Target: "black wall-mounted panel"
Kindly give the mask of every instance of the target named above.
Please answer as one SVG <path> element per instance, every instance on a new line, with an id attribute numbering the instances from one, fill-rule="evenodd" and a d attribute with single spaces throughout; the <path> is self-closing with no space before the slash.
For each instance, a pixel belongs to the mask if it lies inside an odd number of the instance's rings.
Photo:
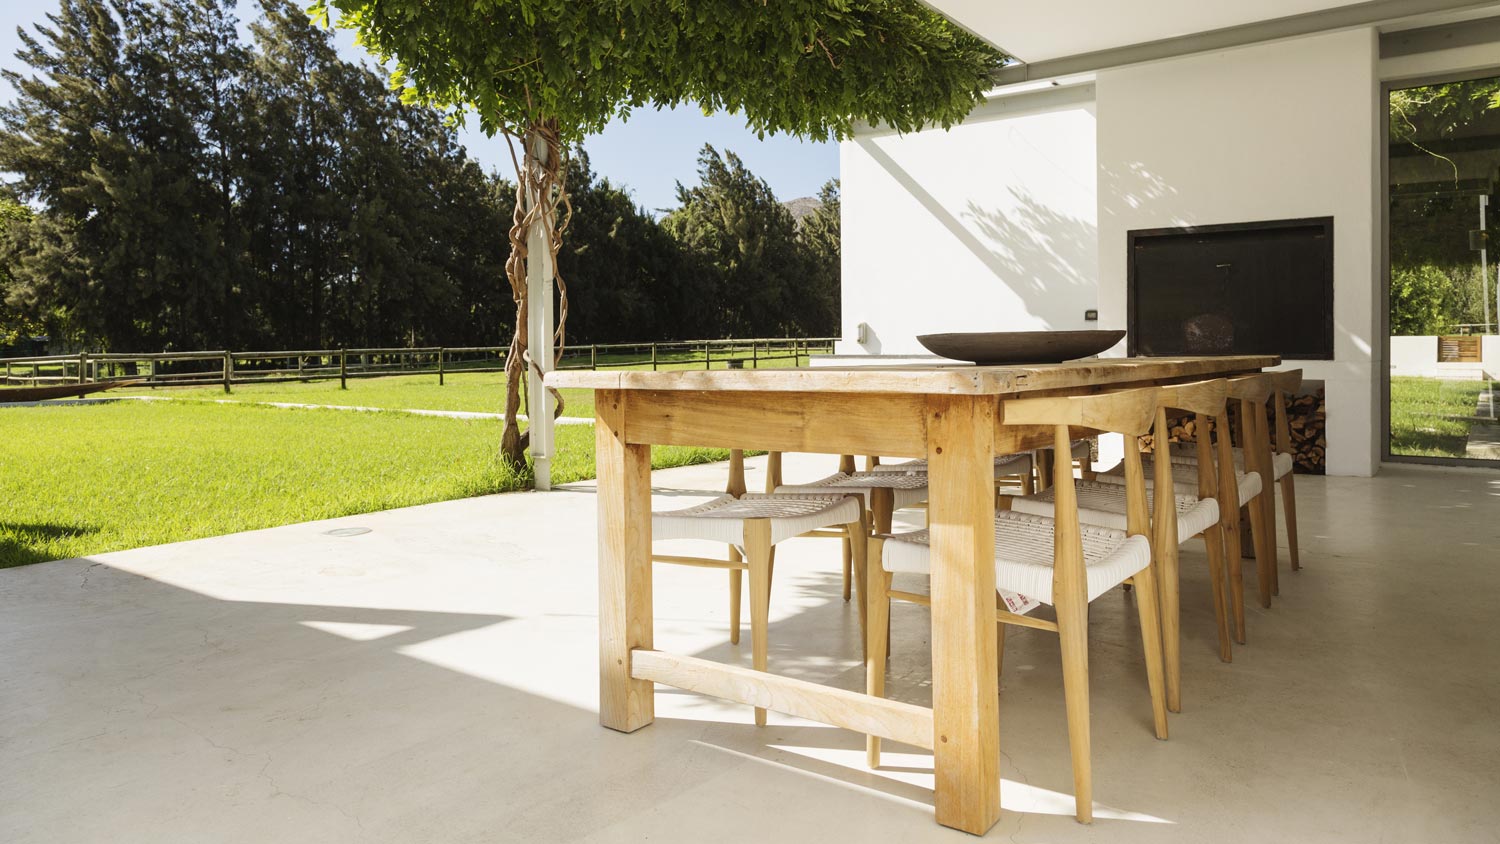
<path id="1" fill-rule="evenodd" d="M 1287 359 L 1333 359 L 1333 217 L 1318 218 L 1132 231 L 1128 233 L 1128 344 L 1131 355 L 1277 354 Z"/>

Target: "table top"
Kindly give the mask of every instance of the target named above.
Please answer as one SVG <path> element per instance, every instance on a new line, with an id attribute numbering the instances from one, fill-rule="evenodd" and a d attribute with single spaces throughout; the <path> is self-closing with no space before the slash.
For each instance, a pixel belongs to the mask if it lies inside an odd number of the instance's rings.
<path id="1" fill-rule="evenodd" d="M 1047 364 L 980 366 L 965 363 L 886 366 L 822 367 L 751 370 L 678 370 L 656 371 L 628 370 L 570 370 L 549 372 L 544 379 L 548 387 L 621 390 L 680 391 L 845 392 L 858 393 L 998 395 L 1198 376 L 1207 378 L 1229 373 L 1257 370 L 1278 365 L 1281 359 L 1274 355 L 1235 355 L 1229 356 L 1102 358 Z"/>

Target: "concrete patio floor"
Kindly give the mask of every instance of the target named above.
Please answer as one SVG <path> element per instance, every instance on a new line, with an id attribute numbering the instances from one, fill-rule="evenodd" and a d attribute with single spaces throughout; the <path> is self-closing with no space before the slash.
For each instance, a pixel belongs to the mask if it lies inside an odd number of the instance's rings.
<path id="1" fill-rule="evenodd" d="M 593 494 L 585 485 L 556 492 L 485 497 L 0 571 L 0 841 L 65 842 L 920 841 L 967 840 L 933 824 L 930 755 L 891 747 L 885 771 L 865 770 L 860 735 L 772 714 L 769 727 L 755 729 L 748 708 L 662 688 L 654 725 L 628 736 L 598 727 Z M 1025 841 L 1500 841 L 1493 810 L 1500 788 L 1500 628 L 1493 619 L 1500 582 L 1500 475 L 1387 468 L 1377 479 L 1298 478 L 1304 571 L 1282 573 L 1282 595 L 1272 610 L 1249 608 L 1249 642 L 1228 666 L 1217 661 L 1201 544 L 1184 557 L 1184 706 L 1166 743 L 1153 739 L 1132 598 L 1118 591 L 1095 602 L 1091 628 L 1096 824 L 1074 823 L 1056 638 L 1024 629 L 1008 635 L 1001 703 L 1004 817 L 989 837 Z M 781 546 L 772 603 L 771 670 L 850 688 L 862 688 L 855 609 L 840 600 L 836 545 L 807 539 Z M 726 576 L 710 571 L 658 565 L 655 590 L 658 648 L 748 664 L 749 638 L 728 646 Z M 891 696 L 927 703 L 927 610 L 899 604 L 894 611 Z M 724 484 L 723 465 L 657 472 L 658 507 Z M 800 458 L 788 466 L 788 479 L 816 477 L 832 458 Z M 343 527 L 369 528 L 358 536 L 327 535 Z"/>

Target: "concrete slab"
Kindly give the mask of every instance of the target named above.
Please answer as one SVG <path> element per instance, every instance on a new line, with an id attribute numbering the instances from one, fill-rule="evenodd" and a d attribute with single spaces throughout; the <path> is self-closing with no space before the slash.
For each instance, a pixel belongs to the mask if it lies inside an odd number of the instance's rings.
<path id="1" fill-rule="evenodd" d="M 555 492 L 486 497 L 0 571 L 0 838 L 8 842 L 416 842 L 968 840 L 932 823 L 930 755 L 893 749 L 882 772 L 864 770 L 860 735 L 776 715 L 758 730 L 747 708 L 662 689 L 656 724 L 627 736 L 597 726 L 593 492 L 583 485 Z M 1036 630 L 1008 635 L 1002 698 L 1003 820 L 989 837 L 1025 841 L 1496 841 L 1491 805 L 1500 790 L 1500 629 L 1493 622 L 1500 481 L 1494 474 L 1396 469 L 1372 479 L 1298 477 L 1304 571 L 1285 573 L 1275 609 L 1250 608 L 1249 641 L 1230 666 L 1217 662 L 1201 550 L 1185 555 L 1184 712 L 1172 718 L 1170 741 L 1153 739 L 1131 597 L 1118 591 L 1096 602 L 1092 623 L 1096 824 L 1074 823 L 1056 639 Z M 785 544 L 778 556 L 771 637 L 773 670 L 849 688 L 862 686 L 855 611 L 840 600 L 835 544 L 810 540 Z M 660 647 L 748 665 L 748 647 L 726 644 L 727 590 L 722 573 L 661 565 L 655 576 L 657 639 Z M 892 696 L 928 702 L 927 610 L 898 604 L 893 617 Z M 688 503 L 723 486 L 722 465 L 658 472 L 659 504 Z M 811 479 L 834 466 L 831 457 L 790 460 L 788 479 Z M 328 535 L 348 526 L 370 529 L 357 536 Z"/>

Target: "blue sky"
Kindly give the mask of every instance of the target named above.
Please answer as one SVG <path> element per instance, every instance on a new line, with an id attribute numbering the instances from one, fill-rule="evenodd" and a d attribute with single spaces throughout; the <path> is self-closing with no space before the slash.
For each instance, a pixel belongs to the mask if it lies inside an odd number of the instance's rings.
<path id="1" fill-rule="evenodd" d="M 837 144 L 806 142 L 793 137 L 775 136 L 759 141 L 736 116 L 724 114 L 705 116 L 694 107 L 663 111 L 643 110 L 635 112 L 628 122 L 613 121 L 604 132 L 588 139 L 585 144 L 594 171 L 630 189 L 637 203 L 651 210 L 675 207 L 675 182 L 695 183 L 697 154 L 705 142 L 738 153 L 750 170 L 766 180 L 782 200 L 814 195 L 824 182 L 839 175 Z M 18 69 L 14 54 L 19 45 L 15 28 L 37 22 L 56 8 L 56 0 L 0 0 L 0 67 Z M 509 173 L 512 167 L 502 139 L 489 139 L 476 129 L 465 129 L 463 139 L 471 154 L 487 168 Z M 365 55 L 347 31 L 335 34 L 344 57 L 355 60 Z M 241 0 L 242 17 L 253 17 L 254 3 Z M 9 100 L 13 92 L 0 81 L 0 99 Z"/>

